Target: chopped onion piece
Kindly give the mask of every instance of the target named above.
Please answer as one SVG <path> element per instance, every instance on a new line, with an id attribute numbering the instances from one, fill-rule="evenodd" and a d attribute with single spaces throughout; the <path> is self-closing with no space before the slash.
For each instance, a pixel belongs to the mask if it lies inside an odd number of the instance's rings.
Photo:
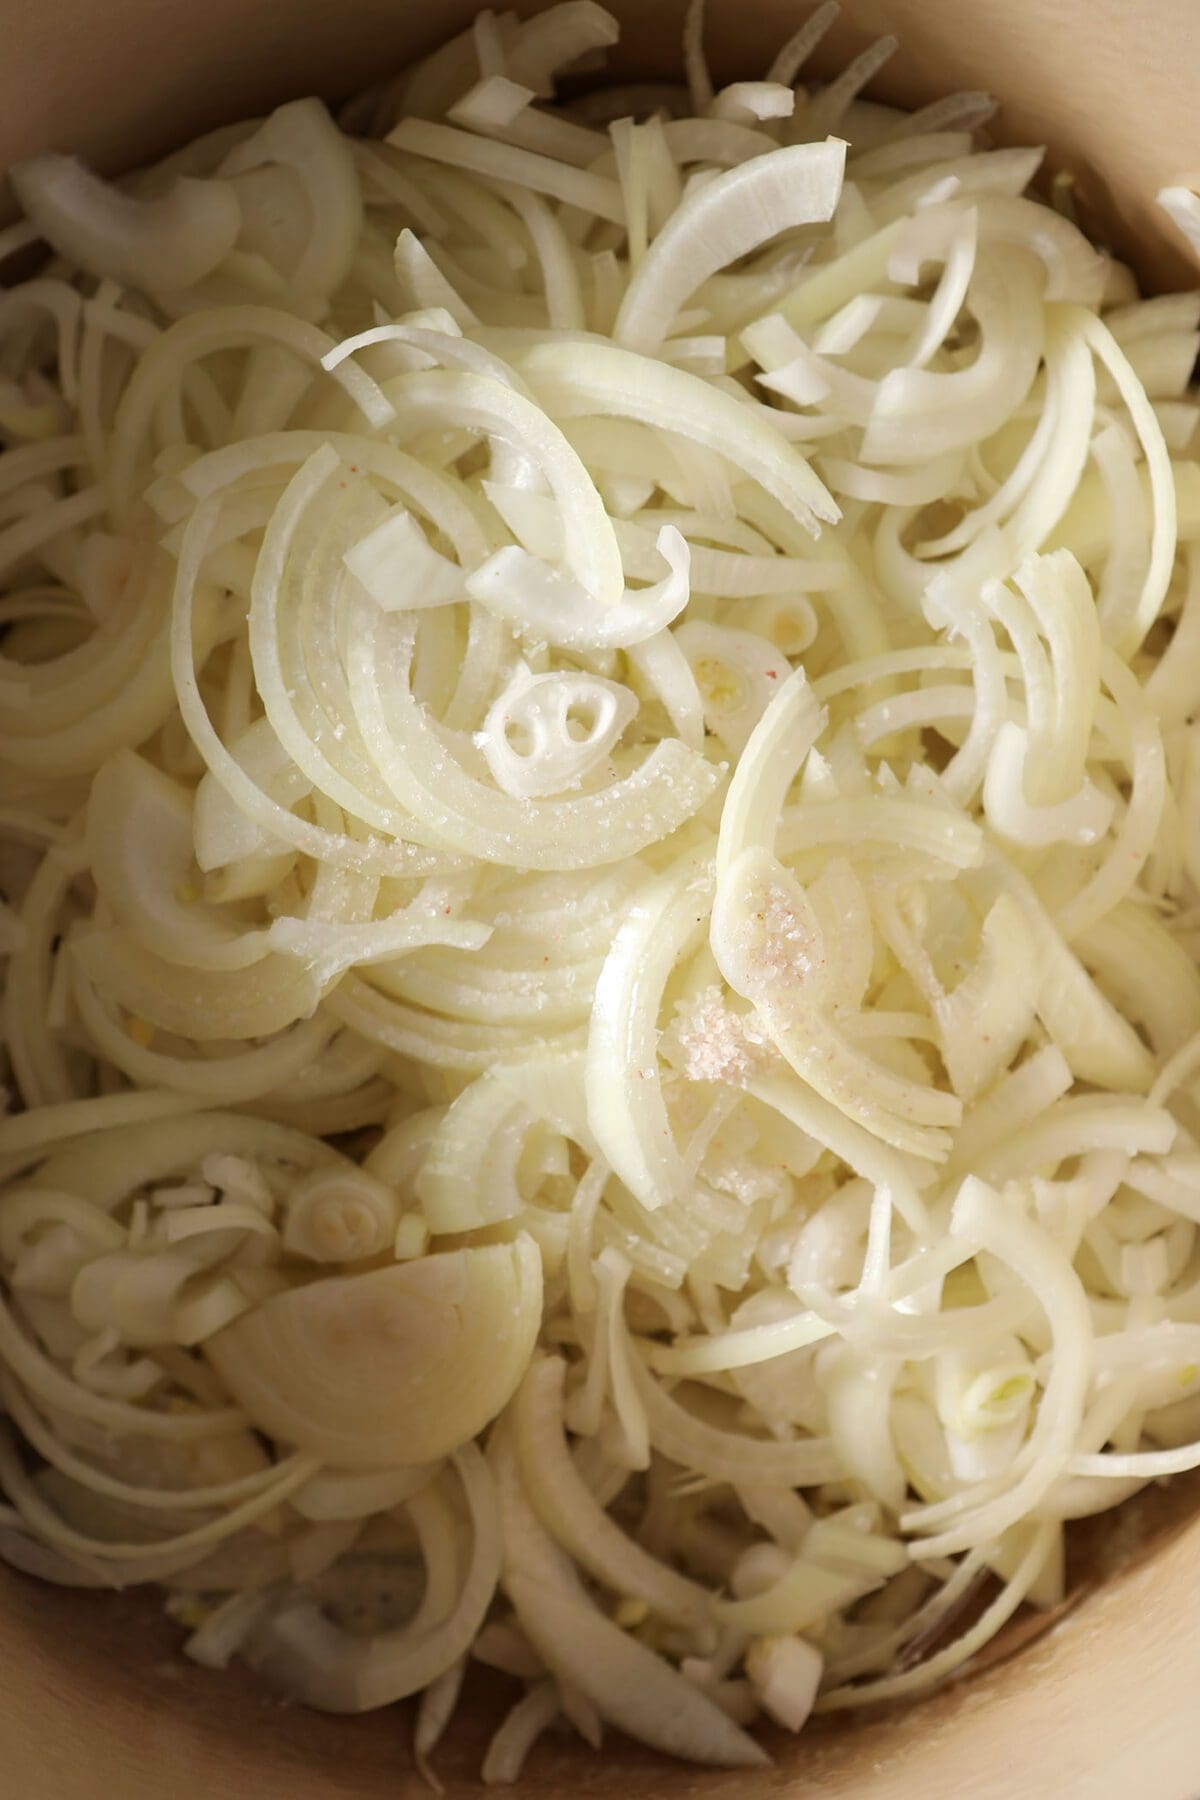
<path id="1" fill-rule="evenodd" d="M 441 606 L 463 598 L 465 576 L 459 566 L 433 549 L 410 510 L 401 502 L 383 522 L 345 552 L 343 559 L 348 569 L 385 611 Z"/>
<path id="2" fill-rule="evenodd" d="M 547 674 L 533 677 L 522 664 L 513 680 L 489 710 L 477 739 L 498 786 L 519 797 L 545 796 L 579 786 L 587 773 L 607 757 L 638 708 L 631 691 L 595 676 Z"/>

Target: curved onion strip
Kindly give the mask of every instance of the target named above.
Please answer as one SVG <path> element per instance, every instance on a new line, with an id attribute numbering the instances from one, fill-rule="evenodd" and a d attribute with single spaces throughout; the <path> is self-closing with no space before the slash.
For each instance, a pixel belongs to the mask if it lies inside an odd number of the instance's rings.
<path id="1" fill-rule="evenodd" d="M 410 154 L 525 188 L 577 207 L 618 225 L 625 222 L 619 186 L 609 178 L 577 169 L 517 146 L 497 144 L 453 128 L 416 119 L 404 119 L 385 140 Z"/>
<path id="2" fill-rule="evenodd" d="M 1039 296 L 1022 252 L 1002 258 L 990 253 L 979 257 L 970 302 L 978 322 L 981 343 L 974 363 L 952 374 L 919 369 L 897 369 L 885 376 L 878 388 L 860 450 L 868 463 L 907 463 L 979 440 L 997 429 L 1031 388 L 1043 350 L 1044 322 Z"/>
<path id="3" fill-rule="evenodd" d="M 704 1589 L 645 1552 L 617 1526 L 597 1504 L 580 1475 L 563 1438 L 562 1393 L 565 1365 L 560 1358 L 545 1358 L 531 1364 L 514 1403 L 514 1435 L 518 1459 L 528 1496 L 543 1522 L 578 1564 L 615 1592 L 643 1600 L 662 1617 L 688 1626 L 700 1622 L 708 1615 L 708 1597 Z"/>
<path id="4" fill-rule="evenodd" d="M 544 1731 L 551 1725 L 560 1712 L 560 1699 L 558 1685 L 550 1680 L 542 1680 L 531 1687 L 521 1699 L 515 1703 L 491 1739 L 480 1770 L 480 1777 L 485 1786 L 516 1784 L 530 1751 Z"/>
<path id="5" fill-rule="evenodd" d="M 1053 1547 L 1054 1521 L 1032 1526 L 1027 1535 L 1027 1546 L 1011 1579 L 969 1630 L 951 1644 L 906 1672 L 870 1682 L 832 1689 L 817 1699 L 816 1711 L 834 1711 L 926 1691 L 964 1662 L 997 1634 L 1029 1594 Z"/>
<path id="6" fill-rule="evenodd" d="M 178 1114 L 152 1122 L 93 1130 L 49 1155 L 30 1179 L 32 1185 L 63 1189 L 85 1198 L 109 1214 L 141 1187 L 184 1175 L 211 1154 L 238 1157 L 250 1162 L 276 1163 L 296 1172 L 344 1161 L 337 1151 L 314 1136 L 265 1119 L 228 1112 L 200 1112 L 187 1107 Z"/>
<path id="7" fill-rule="evenodd" d="M 121 1481 L 72 1453 L 43 1423 L 15 1383 L 5 1376 L 0 1381 L 6 1408 L 25 1438 L 51 1465 L 96 1493 L 148 1510 L 177 1512 L 190 1508 L 227 1507 L 274 1485 L 279 1475 L 292 1473 L 288 1463 L 268 1464 L 241 1477 L 223 1483 L 187 1488 L 161 1488 Z M 295 1456 L 291 1463 L 311 1470 L 311 1462 Z"/>
<path id="8" fill-rule="evenodd" d="M 773 1442 L 712 1426 L 668 1395 L 636 1354 L 631 1358 L 637 1392 L 646 1411 L 653 1448 L 680 1466 L 723 1481 L 744 1481 L 789 1487 L 810 1486 L 839 1479 L 842 1468 L 841 1458 L 829 1439 L 815 1438 L 790 1442 Z"/>
<path id="9" fill-rule="evenodd" d="M 77 262 L 94 275 L 152 289 L 190 286 L 211 272 L 233 247 L 242 223 L 237 197 L 225 183 L 182 177 L 155 199 L 140 199 L 107 184 L 72 157 L 44 153 L 14 167 L 9 174 L 20 205 L 38 231 L 59 254 Z"/>
<path id="10" fill-rule="evenodd" d="M 1167 780 L 1163 747 L 1157 722 L 1134 676 L 1112 651 L 1106 650 L 1100 659 L 1100 673 L 1123 716 L 1123 725 L 1129 736 L 1132 786 L 1125 813 L 1105 859 L 1086 885 L 1060 910 L 1056 923 L 1068 939 L 1103 917 L 1129 893 L 1154 845 L 1165 805 Z"/>
<path id="11" fill-rule="evenodd" d="M 167 1558 L 187 1557 L 188 1561 L 196 1561 L 200 1553 L 269 1514 L 310 1478 L 318 1466 L 313 1458 L 298 1455 L 272 1467 L 272 1481 L 205 1524 L 147 1543 L 88 1536 L 65 1523 L 45 1504 L 31 1480 L 17 1469 L 6 1434 L 0 1438 L 4 1451 L 0 1467 L 6 1489 L 25 1520 L 44 1541 L 71 1554 L 81 1554 L 95 1562 L 113 1561 L 134 1569 L 143 1564 L 151 1571 Z M 145 1579 L 157 1579 L 156 1573 L 148 1573 Z"/>
<path id="12" fill-rule="evenodd" d="M 873 1185 L 887 1188 L 906 1223 L 921 1236 L 928 1232 L 928 1212 L 919 1194 L 915 1171 L 927 1180 L 919 1161 L 884 1144 L 822 1097 L 792 1077 L 766 1076 L 748 1082 L 747 1091 L 824 1145 Z"/>
<path id="13" fill-rule="evenodd" d="M 690 857 L 632 902 L 597 981 L 589 1030 L 586 1081 L 589 1126 L 603 1155 L 645 1208 L 653 1210 L 682 1195 L 685 1170 L 671 1133 L 657 1065 L 656 1032 L 663 991 L 675 963 L 696 939 L 706 920 L 712 879 L 703 862 Z"/>
<path id="14" fill-rule="evenodd" d="M 595 414 L 623 417 L 668 429 L 728 459 L 775 498 L 800 525 L 815 535 L 818 520 L 835 521 L 840 511 L 803 457 L 763 420 L 703 379 L 610 344 L 577 345 L 566 343 L 540 343 L 513 359 L 536 393 L 558 418 Z"/>
<path id="15" fill-rule="evenodd" d="M 702 1691 L 639 1641 L 605 1618 L 590 1602 L 510 1572 L 503 1581 L 525 1634 L 552 1672 L 573 1685 L 595 1705 L 600 1715 L 632 1736 L 665 1753 L 723 1767 L 764 1766 L 769 1758 Z"/>
<path id="16" fill-rule="evenodd" d="M 1124 403 L 1144 451 L 1150 482 L 1153 516 L 1150 559 L 1137 607 L 1117 648 L 1127 658 L 1137 649 L 1157 617 L 1167 590 L 1175 557 L 1177 516 L 1174 484 L 1170 460 L 1154 410 L 1121 349 L 1106 326 L 1093 313 L 1079 313 L 1079 329 L 1109 373 Z"/>
<path id="17" fill-rule="evenodd" d="M 321 996 L 321 984 L 312 971 L 294 958 L 272 953 L 241 969 L 193 967 L 167 961 L 147 949 L 127 931 L 89 928 L 78 932 L 71 940 L 71 954 L 94 987 L 130 1014 L 176 1036 L 200 1042 L 268 1037 L 312 1015 Z M 175 1095 L 175 1106 L 181 1111 L 189 1103 L 183 1095 Z M 190 1105 L 203 1105 L 205 1100 L 196 1097 Z M 158 1110 L 167 1110 L 164 1098 Z M 0 1127 L 0 1154 L 4 1146 Z"/>
<path id="18" fill-rule="evenodd" d="M 731 780 L 722 816 L 717 851 L 717 873 L 720 880 L 739 855 L 752 846 L 772 847 L 786 796 L 808 753 L 827 722 L 802 669 L 796 669 L 782 685 L 748 739 Z"/>
<path id="19" fill-rule="evenodd" d="M 466 586 L 471 597 L 524 634 L 572 649 L 624 649 L 643 644 L 663 631 L 686 606 L 689 596 L 690 550 L 686 541 L 674 527 L 665 526 L 657 533 L 656 558 L 667 563 L 668 575 L 643 590 L 628 590 L 599 614 L 591 614 L 590 596 L 580 587 L 513 545 L 498 551 L 468 578 Z"/>
<path id="20" fill-rule="evenodd" d="M 0 1120 L 0 1158 L 18 1157 L 27 1162 L 33 1160 L 51 1145 L 98 1130 L 151 1122 L 166 1116 L 183 1115 L 196 1109 L 204 1103 L 173 1094 L 141 1091 L 108 1095 L 86 1100 L 67 1101 Z"/>
<path id="21" fill-rule="evenodd" d="M 915 1509 L 904 1516 L 905 1529 L 932 1532 L 914 1550 L 920 1557 L 933 1557 L 967 1549 L 1025 1518 L 1065 1468 L 1077 1430 L 1090 1377 L 1089 1364 L 1092 1325 L 1082 1285 L 1063 1254 L 1046 1233 L 1005 1207 L 998 1194 L 973 1177 L 960 1188 L 951 1219 L 951 1232 L 969 1237 L 1017 1271 L 1043 1308 L 1053 1336 L 1055 1354 L 1030 1437 L 1010 1468 L 1006 1491 L 972 1509 L 967 1497 L 959 1508 L 965 1516 L 947 1530 L 936 1531 L 937 1509 Z"/>
<path id="22" fill-rule="evenodd" d="M 758 248 L 766 238 L 802 225 L 830 219 L 840 194 L 847 146 L 831 138 L 824 143 L 798 145 L 745 162 L 693 192 L 659 232 L 625 292 L 612 333 L 615 342 L 647 355 L 656 352 L 684 301 L 715 271 Z"/>
<path id="23" fill-rule="evenodd" d="M 619 599 L 624 586 L 619 553 L 611 525 L 590 476 L 555 422 L 532 401 L 493 378 L 455 371 L 437 370 L 404 375 L 387 383 L 387 390 L 410 428 L 420 422 L 463 425 L 507 442 L 539 466 L 563 515 L 564 552 L 568 568 L 580 585 L 602 605 Z"/>
<path id="24" fill-rule="evenodd" d="M 483 1622 L 501 1571 L 501 1539 L 491 1475 L 478 1447 L 468 1442 L 454 1453 L 453 1460 L 467 1502 L 473 1535 L 471 1561 L 451 1612 L 442 1618 L 365 1638 L 339 1629 L 310 1602 L 286 1606 L 253 1632 L 242 1653 L 258 1674 L 289 1698 L 333 1712 L 359 1712 L 387 1705 L 425 1688 L 466 1653 Z"/>
<path id="25" fill-rule="evenodd" d="M 350 868 L 372 868 L 381 873 L 410 874 L 429 867 L 428 859 L 405 843 L 388 846 L 332 833 L 298 818 L 265 795 L 225 747 L 210 720 L 197 681 L 192 645 L 193 606 L 200 569 L 217 516 L 217 503 L 210 499 L 198 506 L 185 531 L 172 604 L 171 667 L 180 711 L 191 737 L 220 786 L 229 794 L 235 805 L 266 832 L 323 861 Z"/>
<path id="26" fill-rule="evenodd" d="M 137 461 L 142 442 L 155 410 L 173 378 L 201 357 L 263 343 L 280 345 L 305 361 L 317 365 L 336 344 L 324 331 L 287 313 L 264 307 L 240 306 L 193 314 L 165 330 L 143 354 L 123 394 L 113 424 L 109 463 L 109 485 L 118 519 L 127 519 L 131 509 Z M 386 426 L 394 418 L 394 409 L 375 382 L 350 361 L 332 371 L 331 377 L 374 427 Z"/>
<path id="27" fill-rule="evenodd" d="M 327 448 L 336 451 L 344 465 L 363 470 L 414 503 L 450 541 L 464 566 L 483 560 L 487 542 L 476 516 L 453 481 L 391 444 L 348 432 L 295 430 L 268 432 L 213 450 L 190 463 L 180 474 L 181 485 L 196 499 L 205 500 L 251 476 L 305 463 L 315 452 Z"/>
<path id="28" fill-rule="evenodd" d="M 330 295 L 347 276 L 357 248 L 363 218 L 358 181 L 348 141 L 333 123 L 323 103 L 311 97 L 281 106 L 249 137 L 238 143 L 221 164 L 221 174 L 229 176 L 275 164 L 292 169 L 306 195 L 310 218 L 309 239 L 298 262 L 288 272 L 289 282 L 300 295 Z"/>

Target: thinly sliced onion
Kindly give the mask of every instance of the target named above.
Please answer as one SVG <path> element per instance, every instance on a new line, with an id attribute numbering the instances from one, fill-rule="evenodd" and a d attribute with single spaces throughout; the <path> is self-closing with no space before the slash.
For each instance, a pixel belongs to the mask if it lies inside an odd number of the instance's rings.
<path id="1" fill-rule="evenodd" d="M 699 3 L 688 8 L 683 87 L 646 84 L 558 104 L 554 77 L 614 40 L 615 20 L 584 0 L 530 18 L 487 13 L 420 67 L 331 117 L 313 100 L 217 132 L 116 189 L 55 158 L 26 170 L 35 221 L 0 234 L 0 258 L 45 235 L 59 260 L 0 300 L 0 716 L 2 1037 L 15 1108 L 0 1124 L 1 1554 L 46 1579 L 91 1587 L 164 1582 L 203 1662 L 244 1655 L 281 1694 L 350 1712 L 417 1692 L 416 1761 L 426 1776 L 473 1652 L 528 1684 L 484 1771 L 515 1777 L 538 1732 L 562 1718 L 596 1746 L 607 1724 L 730 1767 L 759 1760 L 739 1725 L 918 1693 L 959 1667 L 1021 1604 L 1061 1601 L 1063 1524 L 1195 1462 L 1196 1115 L 1200 590 L 1195 298 L 1138 299 L 1131 275 L 1026 189 L 1041 152 L 975 148 L 985 97 L 954 95 L 908 117 L 858 96 L 893 44 L 873 43 L 822 88 L 792 89 L 836 8 L 818 6 L 760 80 L 713 88 Z M 1003 1585 L 956 1641 L 946 1629 L 989 1570 Z"/>
<path id="2" fill-rule="evenodd" d="M 108 185 L 73 157 L 45 153 L 18 165 L 9 173 L 17 198 L 31 222 L 59 254 L 79 264 L 95 276 L 153 290 L 191 286 L 213 271 L 231 250 L 241 228 L 241 210 L 234 190 L 226 183 L 181 177 L 164 193 L 152 199 L 141 199 Z"/>
<path id="3" fill-rule="evenodd" d="M 375 644 L 366 636 L 353 648 L 349 673 L 351 698 L 373 761 L 413 819 L 412 834 L 467 854 L 506 865 L 515 854 L 525 868 L 566 868 L 615 862 L 634 854 L 694 814 L 719 784 L 720 774 L 673 739 L 658 744 L 632 772 L 593 793 L 541 802 L 513 798 L 477 780 L 450 757 L 407 682 L 415 644 L 413 637 L 379 641 Z"/>
<path id="4" fill-rule="evenodd" d="M 510 546 L 497 552 L 468 578 L 467 590 L 474 599 L 510 624 L 567 649 L 623 649 L 644 643 L 669 625 L 688 603 L 690 556 L 688 544 L 673 526 L 660 529 L 655 543 L 659 558 L 667 563 L 669 572 L 660 582 L 642 590 L 626 590 L 622 597 L 598 611 L 583 586 L 565 578 L 521 549 Z"/>
<path id="5" fill-rule="evenodd" d="M 320 101 L 306 98 L 278 107 L 251 136 L 242 140 L 224 159 L 221 172 L 229 177 L 274 164 L 293 170 L 304 192 L 309 212 L 308 241 L 295 265 L 285 272 L 298 295 L 330 296 L 349 272 L 363 222 L 357 175 L 348 143 Z"/>
<path id="6" fill-rule="evenodd" d="M 619 225 L 625 220 L 618 185 L 608 178 L 573 168 L 544 155 L 512 145 L 498 145 L 454 128 L 415 119 L 405 119 L 389 135 L 386 141 L 413 155 L 489 178 L 506 181 L 571 205 Z"/>
<path id="7" fill-rule="evenodd" d="M 750 1481 L 764 1485 L 789 1487 L 810 1486 L 839 1478 L 842 1460 L 828 1439 L 801 1439 L 790 1442 L 773 1442 L 711 1425 L 668 1395 L 636 1356 L 632 1362 L 639 1396 L 646 1410 L 653 1446 L 672 1461 L 719 1481 Z"/>
<path id="8" fill-rule="evenodd" d="M 758 1767 L 769 1761 L 763 1751 L 732 1722 L 718 1706 L 662 1659 L 608 1620 L 589 1601 L 514 1572 L 506 1574 L 503 1582 L 525 1633 L 548 1667 L 591 1700 L 604 1719 L 663 1753 L 724 1767 Z"/>
<path id="9" fill-rule="evenodd" d="M 950 1229 L 969 1236 L 1020 1273 L 1043 1307 L 1057 1352 L 1038 1410 L 1033 1432 L 1009 1472 L 1011 1484 L 999 1496 L 972 1509 L 967 1498 L 962 1522 L 927 1537 L 917 1552 L 924 1557 L 949 1554 L 993 1536 L 1028 1513 L 1064 1469 L 1077 1428 L 1089 1379 L 1088 1365 L 1092 1326 L 1081 1283 L 1062 1253 L 1045 1232 L 1005 1208 L 996 1193 L 970 1177 L 959 1190 Z M 906 1514 L 911 1529 L 929 1529 L 937 1508 Z"/>
<path id="10" fill-rule="evenodd" d="M 705 923 L 710 902 L 711 876 L 703 863 L 690 856 L 632 903 L 597 982 L 588 1041 L 587 1074 L 588 1123 L 604 1157 L 646 1209 L 655 1210 L 682 1196 L 686 1171 L 669 1124 L 657 1061 L 657 1021 L 663 992 L 675 962 L 697 939 Z"/>
<path id="11" fill-rule="evenodd" d="M 414 1187 L 430 1230 L 434 1235 L 467 1231 L 518 1216 L 524 1205 L 518 1181 L 519 1163 L 536 1116 L 501 1080 L 485 1077 L 464 1089 L 433 1129 Z"/>
<path id="12" fill-rule="evenodd" d="M 831 139 L 822 144 L 796 145 L 743 163 L 690 194 L 655 239 L 625 292 L 613 331 L 614 341 L 646 355 L 658 350 L 683 302 L 716 270 L 759 248 L 768 237 L 831 217 L 840 195 L 846 150 L 843 142 Z"/>
<path id="13" fill-rule="evenodd" d="M 666 428 L 722 455 L 759 483 L 805 528 L 815 532 L 817 520 L 837 520 L 838 509 L 803 457 L 764 422 L 730 396 L 696 377 L 616 346 L 593 344 L 543 343 L 517 357 L 517 365 L 538 394 L 559 418 L 595 414 L 623 417 Z"/>
<path id="14" fill-rule="evenodd" d="M 475 1445 L 466 1442 L 453 1456 L 467 1502 L 473 1535 L 470 1565 L 451 1611 L 422 1630 L 406 1627 L 373 1636 L 353 1635 L 337 1627 L 311 1601 L 286 1605 L 253 1631 L 240 1653 L 262 1678 L 287 1697 L 333 1712 L 360 1712 L 388 1704 L 421 1690 L 465 1654 L 485 1617 L 500 1575 L 501 1547 L 493 1484 L 485 1461 Z"/>
<path id="15" fill-rule="evenodd" d="M 526 1489 L 543 1523 L 577 1563 L 612 1590 L 645 1601 L 660 1617 L 686 1626 L 701 1623 L 709 1613 L 708 1595 L 701 1587 L 649 1555 L 615 1525 L 595 1501 L 577 1469 L 563 1438 L 562 1390 L 565 1367 L 560 1358 L 546 1358 L 532 1364 L 517 1395 L 514 1417 L 516 1449 Z"/>

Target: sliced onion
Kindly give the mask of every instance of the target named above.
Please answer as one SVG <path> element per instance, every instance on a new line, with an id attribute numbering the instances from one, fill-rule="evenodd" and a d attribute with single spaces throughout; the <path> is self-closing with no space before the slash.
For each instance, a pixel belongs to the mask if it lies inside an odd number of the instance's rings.
<path id="1" fill-rule="evenodd" d="M 828 220 L 834 212 L 841 191 L 846 145 L 831 138 L 824 143 L 796 145 L 747 162 L 693 191 L 655 239 L 626 291 L 612 332 L 616 342 L 647 355 L 658 350 L 682 304 L 712 273 L 760 247 L 766 239 L 805 224 Z"/>
<path id="2" fill-rule="evenodd" d="M 296 264 L 285 272 L 301 298 L 313 294 L 327 298 L 348 275 L 361 232 L 362 212 L 357 175 L 348 143 L 318 99 L 296 100 L 276 109 L 252 135 L 242 140 L 225 158 L 220 173 L 230 177 L 270 165 L 281 165 L 294 171 L 305 194 L 309 210 L 307 242 Z"/>
<path id="3" fill-rule="evenodd" d="M 723 456 L 763 486 L 799 524 L 816 533 L 816 520 L 836 521 L 838 509 L 801 454 L 764 421 L 732 397 L 699 378 L 613 345 L 544 343 L 516 358 L 518 367 L 541 398 L 559 418 L 595 414 L 629 418 L 671 430 Z"/>
<path id="4" fill-rule="evenodd" d="M 356 1470 L 431 1461 L 467 1443 L 506 1403 L 525 1370 L 540 1318 L 541 1260 L 530 1238 L 522 1236 L 513 1244 L 450 1252 L 364 1274 L 329 1278 L 279 1294 L 245 1314 L 205 1344 L 205 1352 L 228 1389 L 262 1430 L 282 1442 L 301 1445 L 340 1467 Z"/>
<path id="5" fill-rule="evenodd" d="M 392 1249 L 400 1213 L 399 1197 L 389 1188 L 363 1171 L 350 1166 L 316 1170 L 296 1184 L 289 1194 L 282 1236 L 286 1250 L 315 1262 L 352 1262 L 376 1257 Z"/>
<path id="6" fill-rule="evenodd" d="M 699 1624 L 709 1615 L 708 1595 L 699 1586 L 645 1552 L 617 1526 L 598 1505 L 576 1467 L 563 1436 L 562 1395 L 565 1366 L 560 1358 L 545 1358 L 532 1364 L 518 1392 L 514 1411 L 515 1443 L 526 1490 L 542 1521 L 579 1565 L 615 1592 L 642 1599 L 663 1618 L 686 1626 Z"/>
<path id="7" fill-rule="evenodd" d="M 346 566 L 385 611 L 403 610 L 415 607 L 441 606 L 463 597 L 463 572 L 453 563 L 432 548 L 407 507 L 402 504 L 393 509 L 389 517 L 345 553 Z"/>
<path id="8" fill-rule="evenodd" d="M 653 1446 L 672 1461 L 718 1480 L 743 1481 L 788 1487 L 809 1486 L 838 1478 L 842 1460 L 827 1439 L 773 1442 L 711 1425 L 669 1396 L 635 1355 L 633 1365 L 638 1394 L 646 1410 Z"/>
<path id="9" fill-rule="evenodd" d="M 510 1571 L 503 1581 L 525 1634 L 549 1668 L 590 1699 L 602 1716 L 635 1738 L 667 1754 L 724 1767 L 764 1766 L 770 1759 L 709 1698 L 661 1658 L 608 1620 L 588 1601 Z"/>
<path id="10" fill-rule="evenodd" d="M 76 262 L 95 276 L 153 290 L 191 286 L 213 271 L 231 250 L 241 227 L 241 210 L 231 185 L 181 176 L 164 194 L 144 200 L 107 184 L 73 157 L 45 153 L 18 165 L 10 171 L 14 192 L 31 222 L 60 255 Z"/>
<path id="11" fill-rule="evenodd" d="M 634 902 L 618 932 L 597 984 L 588 1039 L 587 1078 L 588 1124 L 603 1155 L 645 1208 L 653 1210 L 682 1195 L 686 1173 L 668 1121 L 657 1058 L 657 1020 L 663 992 L 676 960 L 695 942 L 706 920 L 712 879 L 703 862 L 689 856 Z"/>
<path id="12" fill-rule="evenodd" d="M 498 786 L 519 798 L 543 797 L 580 785 L 592 769 L 603 763 L 637 711 L 637 702 L 630 690 L 596 676 L 551 673 L 533 677 L 523 665 L 485 717 L 480 733 L 474 734 Z"/>
<path id="13" fill-rule="evenodd" d="M 472 1443 L 465 1443 L 453 1456 L 466 1499 L 473 1533 L 471 1560 L 451 1612 L 422 1629 L 412 1626 L 373 1636 L 352 1635 L 336 1626 L 311 1601 L 285 1605 L 250 1634 L 240 1653 L 253 1669 L 282 1695 L 331 1712 L 361 1712 L 390 1704 L 426 1687 L 467 1652 L 486 1615 L 500 1574 L 501 1546 L 492 1479 L 482 1455 Z"/>
<path id="14" fill-rule="evenodd" d="M 689 547 L 676 528 L 668 526 L 659 531 L 655 545 L 659 558 L 667 563 L 669 574 L 649 588 L 625 591 L 621 597 L 597 612 L 587 591 L 519 548 L 509 546 L 497 552 L 467 579 L 467 590 L 475 600 L 529 636 L 540 637 L 567 648 L 626 648 L 644 643 L 672 623 L 689 599 Z"/>

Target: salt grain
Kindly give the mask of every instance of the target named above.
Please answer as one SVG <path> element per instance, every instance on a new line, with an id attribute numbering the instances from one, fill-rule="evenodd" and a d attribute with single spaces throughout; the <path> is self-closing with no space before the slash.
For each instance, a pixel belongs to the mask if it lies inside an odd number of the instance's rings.
<path id="1" fill-rule="evenodd" d="M 720 987 L 712 984 L 679 1009 L 672 1033 L 680 1059 L 679 1070 L 689 1080 L 723 1082 L 743 1087 L 769 1067 L 774 1055 L 768 1040 L 754 1014 L 737 1014 L 724 1001 Z"/>

